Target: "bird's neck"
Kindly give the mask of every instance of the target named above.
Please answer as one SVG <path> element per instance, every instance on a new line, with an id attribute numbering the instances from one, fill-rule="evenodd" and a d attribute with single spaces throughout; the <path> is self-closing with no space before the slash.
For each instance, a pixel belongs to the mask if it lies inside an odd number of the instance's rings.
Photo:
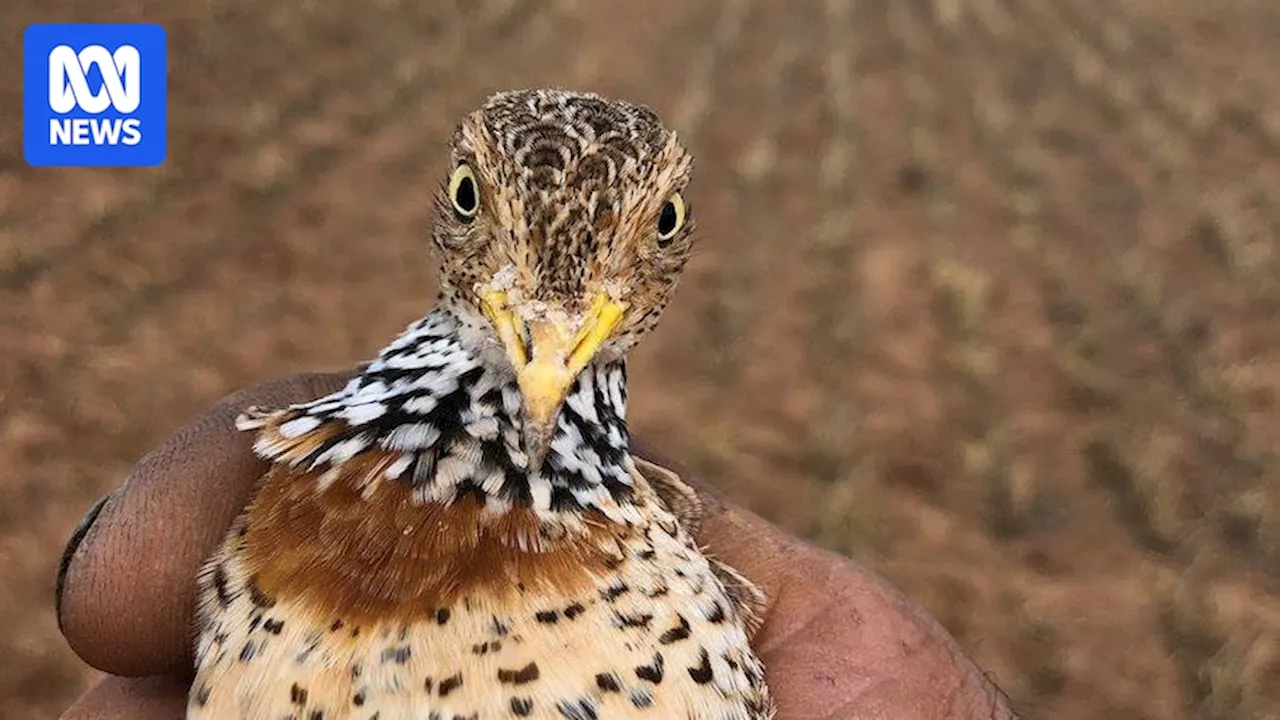
<path id="1" fill-rule="evenodd" d="M 312 479 L 320 491 L 340 480 L 370 497 L 384 484 L 412 489 L 413 502 L 440 507 L 464 502 L 496 517 L 515 511 L 555 523 L 589 515 L 628 525 L 637 518 L 632 496 L 634 464 L 628 452 L 626 371 L 623 361 L 590 366 L 580 375 L 562 407 L 549 451 L 538 470 L 532 470 L 522 442 L 523 408 L 512 368 L 489 359 L 452 311 L 443 306 L 407 328 L 339 392 L 279 411 L 252 411 L 241 417 L 240 428 L 258 430 L 257 454 Z"/>

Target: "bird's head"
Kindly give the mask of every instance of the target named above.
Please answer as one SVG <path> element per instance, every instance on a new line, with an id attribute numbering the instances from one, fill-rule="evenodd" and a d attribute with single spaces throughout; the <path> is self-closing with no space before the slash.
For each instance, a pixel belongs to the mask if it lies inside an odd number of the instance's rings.
<path id="1" fill-rule="evenodd" d="M 498 94 L 462 122 L 454 136 L 451 165 L 438 197 L 434 241 L 441 255 L 441 284 L 445 301 L 463 322 L 468 341 L 488 363 L 510 365 L 523 398 L 526 446 L 536 466 L 552 436 L 560 406 L 580 372 L 595 361 L 617 361 L 655 326 L 690 255 L 693 224 L 684 194 L 691 168 L 690 156 L 650 109 L 589 94 L 538 90 Z"/>

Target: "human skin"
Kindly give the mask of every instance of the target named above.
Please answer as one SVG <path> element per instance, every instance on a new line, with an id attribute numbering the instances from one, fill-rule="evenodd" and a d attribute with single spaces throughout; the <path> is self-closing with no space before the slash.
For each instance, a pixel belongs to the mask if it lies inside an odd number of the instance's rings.
<path id="1" fill-rule="evenodd" d="M 248 405 L 277 406 L 308 400 L 340 388 L 352 373 L 298 375 L 236 393 L 185 426 L 135 466 L 122 486 L 94 506 L 70 541 L 59 576 L 57 600 L 61 630 L 79 657 L 110 675 L 80 697 L 63 716 L 64 720 L 176 720 L 183 718 L 191 666 L 197 572 L 248 500 L 266 465 L 251 453 L 251 435 L 235 430 L 233 418 Z M 880 578 L 847 559 L 807 544 L 728 501 L 637 440 L 632 452 L 679 472 L 701 495 L 708 511 L 697 539 L 711 554 L 729 563 L 765 590 L 769 601 L 756 642 L 782 720 L 874 718 L 1015 718 L 1003 695 L 964 653 L 939 623 Z"/>

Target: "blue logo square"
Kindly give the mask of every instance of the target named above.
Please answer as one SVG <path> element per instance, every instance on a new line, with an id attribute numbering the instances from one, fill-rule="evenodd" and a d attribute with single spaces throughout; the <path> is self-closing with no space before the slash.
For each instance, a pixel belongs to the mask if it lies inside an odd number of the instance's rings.
<path id="1" fill-rule="evenodd" d="M 28 27 L 24 36 L 24 154 L 31 166 L 77 167 L 123 167 L 156 166 L 163 162 L 167 153 L 167 66 L 165 30 L 158 24 L 35 24 Z"/>

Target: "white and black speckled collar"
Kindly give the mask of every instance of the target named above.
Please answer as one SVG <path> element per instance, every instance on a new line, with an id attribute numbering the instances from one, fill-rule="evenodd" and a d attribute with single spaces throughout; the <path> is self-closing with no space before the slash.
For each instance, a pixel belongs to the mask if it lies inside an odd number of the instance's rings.
<path id="1" fill-rule="evenodd" d="M 488 364 L 461 339 L 459 320 L 443 306 L 411 325 L 342 389 L 330 395 L 282 410 L 250 410 L 238 420 L 240 429 L 274 428 L 274 432 L 261 432 L 254 448 L 261 457 L 318 474 L 322 488 L 354 457 L 371 452 L 395 457 L 381 473 L 388 480 L 411 484 L 416 501 L 450 503 L 469 494 L 494 513 L 524 507 L 545 518 L 597 509 L 614 522 L 631 523 L 637 516 L 632 501 L 634 464 L 628 453 L 625 361 L 593 364 L 580 375 L 561 408 L 554 437 L 541 468 L 531 473 L 522 443 L 522 400 L 511 368 Z"/>

